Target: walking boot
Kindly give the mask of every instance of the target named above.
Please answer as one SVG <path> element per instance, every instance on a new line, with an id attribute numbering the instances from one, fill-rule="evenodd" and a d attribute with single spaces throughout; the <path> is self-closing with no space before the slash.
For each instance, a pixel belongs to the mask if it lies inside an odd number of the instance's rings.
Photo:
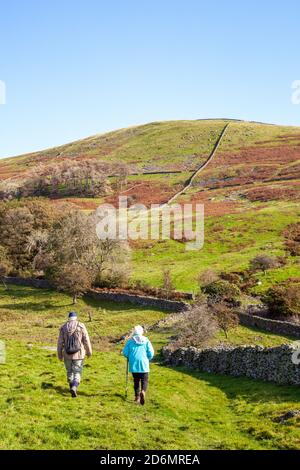
<path id="1" fill-rule="evenodd" d="M 80 384 L 76 381 L 74 381 L 71 385 L 70 390 L 72 398 L 76 398 L 77 396 L 77 389 L 79 385 Z"/>
<path id="2" fill-rule="evenodd" d="M 143 405 L 145 404 L 145 392 L 143 389 L 140 393 L 140 404 Z"/>
<path id="3" fill-rule="evenodd" d="M 72 386 L 70 389 L 71 394 L 72 398 L 76 398 L 77 396 L 77 388 L 76 386 Z"/>

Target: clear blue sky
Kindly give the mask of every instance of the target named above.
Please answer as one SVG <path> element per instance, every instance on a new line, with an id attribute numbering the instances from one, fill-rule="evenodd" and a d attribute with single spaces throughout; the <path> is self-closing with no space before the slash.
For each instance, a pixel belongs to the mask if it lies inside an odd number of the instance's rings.
<path id="1" fill-rule="evenodd" d="M 104 131 L 157 120 L 229 117 L 278 123 L 300 125 L 300 107 L 291 103 L 291 83 L 300 78 L 300 1 L 261 1 L 143 0 L 9 0 L 0 0 L 0 80 L 5 81 L 7 89 L 7 104 L 0 106 L 0 157 L 15 155 L 56 145 Z"/>

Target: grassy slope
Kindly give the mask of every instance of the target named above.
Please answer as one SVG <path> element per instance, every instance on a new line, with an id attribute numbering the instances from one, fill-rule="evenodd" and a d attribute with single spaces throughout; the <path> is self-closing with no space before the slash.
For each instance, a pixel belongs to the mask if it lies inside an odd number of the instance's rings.
<path id="1" fill-rule="evenodd" d="M 10 171 L 20 172 L 29 166 L 59 158 L 93 157 L 99 160 L 119 163 L 120 161 L 135 165 L 139 168 L 143 168 L 155 166 L 159 169 L 192 169 L 198 166 L 204 157 L 208 155 L 225 124 L 231 120 L 203 120 L 187 121 L 174 121 L 156 122 L 110 132 L 105 134 L 98 135 L 57 147 L 29 154 L 0 160 L 0 174 Z M 296 136 L 298 140 L 289 139 L 291 145 L 297 144 L 300 140 L 298 127 L 276 126 L 244 122 L 232 122 L 230 124 L 230 129 L 220 148 L 221 152 L 234 151 L 242 147 L 255 145 L 276 147 L 282 143 L 281 136 Z"/>
<path id="2" fill-rule="evenodd" d="M 33 166 L 40 162 L 46 162 L 54 159 L 67 157 L 69 158 L 85 156 L 112 163 L 118 163 L 123 162 L 138 168 L 151 169 L 178 169 L 193 168 L 198 165 L 199 161 L 209 154 L 226 121 L 214 121 L 170 121 L 153 123 L 115 131 L 105 134 L 95 136 L 59 147 L 31 154 L 0 160 L 0 170 L 18 172 L 29 166 Z"/>
<path id="3" fill-rule="evenodd" d="M 161 269 L 168 267 L 172 272 L 175 284 L 178 289 L 192 290 L 197 287 L 196 276 L 207 268 L 219 271 L 241 270 L 246 268 L 250 259 L 259 253 L 266 252 L 272 255 L 284 254 L 282 232 L 288 224 L 299 221 L 299 203 L 284 199 L 284 194 L 279 194 L 280 200 L 268 200 L 263 203 L 251 202 L 242 195 L 244 189 L 258 186 L 275 193 L 275 189 L 292 188 L 295 196 L 300 189 L 297 179 L 291 182 L 261 183 L 264 175 L 268 178 L 275 178 L 289 173 L 289 168 L 299 166 L 300 158 L 299 144 L 300 138 L 299 128 L 272 126 L 250 123 L 232 122 L 213 161 L 204 172 L 200 173 L 192 188 L 176 202 L 188 202 L 192 200 L 204 203 L 206 216 L 205 221 L 205 244 L 203 250 L 188 252 L 180 242 L 166 241 L 156 244 L 141 244 L 134 255 L 134 276 L 157 286 L 161 283 Z M 287 267 L 269 272 L 267 276 L 260 276 L 263 285 L 255 291 L 262 291 L 271 284 L 300 274 L 300 265 L 290 257 Z M 234 176 L 237 184 L 241 181 L 241 187 L 235 186 L 231 189 L 221 188 L 229 183 L 225 179 L 220 188 L 214 189 L 203 188 L 202 183 L 213 178 L 219 179 Z M 142 265 L 147 258 L 147 271 Z M 296 178 L 300 174 L 299 170 L 292 175 Z M 292 152 L 286 159 L 287 150 Z M 247 152 L 250 147 L 251 151 L 250 157 Z"/>
<path id="4" fill-rule="evenodd" d="M 205 245 L 200 251 L 187 251 L 184 244 L 173 240 L 167 240 L 156 244 L 150 243 L 144 243 L 134 252 L 134 277 L 155 285 L 160 285 L 163 268 L 169 267 L 172 273 L 175 285 L 179 289 L 191 290 L 197 288 L 197 275 L 206 269 L 213 269 L 219 272 L 223 270 L 230 271 L 245 269 L 248 265 L 250 259 L 260 252 L 267 252 L 271 255 L 283 254 L 283 240 L 282 231 L 289 224 L 299 219 L 299 208 L 297 203 L 276 202 L 271 205 L 257 204 L 255 209 L 235 214 L 206 218 L 205 223 Z M 284 269 L 274 270 L 266 276 L 261 276 L 265 287 L 267 281 L 281 280 L 293 276 L 299 275 L 300 271 L 298 261 L 291 258 L 288 265 Z M 147 269 L 145 270 L 145 260 L 147 260 Z"/>
<path id="5" fill-rule="evenodd" d="M 300 432 L 295 420 L 290 420 L 286 426 L 274 423 L 271 419 L 290 409 L 300 408 L 299 395 L 296 387 L 281 386 L 244 379 L 192 372 L 183 368 L 173 369 L 162 366 L 156 357 L 152 367 L 149 400 L 145 408 L 135 406 L 130 400 L 124 402 L 124 359 L 119 355 L 120 345 L 107 348 L 104 340 L 99 341 L 99 335 L 119 336 L 136 322 L 153 323 L 164 316 L 162 312 L 112 304 L 80 301 L 78 308 L 85 321 L 88 310 L 93 316 L 93 321 L 88 325 L 96 349 L 93 359 L 87 362 L 81 392 L 75 406 L 66 388 L 64 367 L 57 360 L 54 351 L 42 347 L 54 348 L 57 330 L 71 304 L 67 296 L 51 292 L 11 286 L 9 293 L 0 288 L 1 338 L 7 341 L 7 365 L 0 365 L 0 405 L 1 421 L 6 423 L 2 428 L 0 448 L 21 449 L 182 449 L 272 449 L 300 448 Z M 245 328 L 241 328 L 232 333 L 232 341 L 240 343 L 243 338 L 250 342 L 259 340 L 262 344 L 280 344 L 287 339 Z M 166 336 L 160 332 L 149 334 L 157 350 L 166 342 Z"/>
<path id="6" fill-rule="evenodd" d="M 232 121 L 214 160 L 199 176 L 190 190 L 180 198 L 180 202 L 198 201 L 205 203 L 206 223 L 205 247 L 200 252 L 186 252 L 183 244 L 173 241 L 150 244 L 141 243 L 133 253 L 134 278 L 141 279 L 156 285 L 160 285 L 162 268 L 169 267 L 172 271 L 177 288 L 191 290 L 196 288 L 195 276 L 206 268 L 218 270 L 240 270 L 246 267 L 250 258 L 263 251 L 273 254 L 282 253 L 283 243 L 281 232 L 287 225 L 299 219 L 299 212 L 295 198 L 299 200 L 300 162 L 300 128 Z M 100 160 L 114 162 L 124 161 L 141 170 L 162 169 L 177 169 L 184 170 L 181 174 L 130 176 L 124 191 L 137 202 L 163 202 L 181 188 L 190 174 L 188 170 L 195 168 L 205 160 L 222 129 L 229 120 L 201 120 L 197 121 L 179 121 L 157 122 L 96 136 L 46 151 L 0 161 L 0 175 L 8 171 L 21 172 L 26 164 L 30 166 L 57 157 L 92 156 Z M 274 271 L 267 277 L 263 277 L 263 288 L 269 283 L 299 274 L 299 267 L 291 260 L 286 268 Z M 258 186 L 277 194 L 278 200 L 268 200 L 263 203 L 249 201 L 245 196 L 244 191 Z M 68 198 L 83 210 L 95 209 L 102 199 Z M 269 183 L 261 183 L 266 178 L 274 177 L 292 175 L 294 180 Z M 223 188 L 228 182 L 227 177 L 231 177 L 233 183 L 242 183 L 242 187 Z M 294 192 L 291 197 L 277 192 L 278 188 Z M 217 188 L 208 181 L 216 178 L 221 187 Z M 147 271 L 144 263 L 147 258 Z"/>
<path id="7" fill-rule="evenodd" d="M 250 122 L 232 122 L 230 125 L 230 129 L 221 145 L 221 151 L 231 151 L 240 149 L 241 147 L 258 145 L 263 146 L 277 146 L 282 144 L 282 136 L 287 136 L 290 138 L 297 138 L 293 143 L 299 143 L 300 139 L 300 128 L 293 126 L 284 126 Z"/>

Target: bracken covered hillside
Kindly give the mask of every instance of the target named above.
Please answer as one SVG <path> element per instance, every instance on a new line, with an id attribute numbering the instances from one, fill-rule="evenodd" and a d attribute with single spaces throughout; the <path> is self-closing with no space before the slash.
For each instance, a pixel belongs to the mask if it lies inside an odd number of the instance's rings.
<path id="1" fill-rule="evenodd" d="M 246 202 L 281 200 L 293 200 L 299 198 L 300 167 L 300 129 L 296 127 L 288 127 L 248 122 L 224 120 L 200 120 L 196 121 L 182 121 L 156 122 L 95 136 L 58 147 L 39 152 L 0 161 L 0 178 L 13 185 L 20 180 L 36 178 L 36 173 L 43 173 L 64 161 L 69 165 L 79 164 L 83 166 L 92 159 L 101 165 L 101 170 L 107 181 L 106 191 L 74 191 L 70 193 L 62 191 L 62 196 L 79 196 L 71 202 L 87 210 L 96 207 L 100 200 L 85 200 L 83 196 L 100 195 L 112 202 L 121 194 L 128 194 L 133 202 L 155 203 L 164 202 L 181 190 L 194 171 L 205 163 L 225 126 L 229 123 L 227 131 L 214 158 L 194 181 L 192 187 L 181 199 L 205 202 L 209 213 L 214 214 L 231 212 Z M 78 184 L 82 189 L 82 180 Z"/>
<path id="2" fill-rule="evenodd" d="M 10 199 L 14 197 L 41 196 L 48 198 L 56 205 L 63 201 L 85 211 L 92 211 L 102 202 L 117 203 L 119 195 L 129 195 L 129 204 L 140 202 L 147 204 L 166 202 L 176 194 L 175 203 L 196 202 L 204 203 L 205 217 L 205 245 L 200 251 L 187 252 L 184 243 L 175 240 L 145 241 L 140 240 L 133 243 L 133 278 L 144 281 L 153 286 L 161 285 L 162 269 L 170 269 L 176 289 L 190 290 L 197 287 L 197 275 L 208 268 L 218 272 L 241 271 L 247 268 L 251 259 L 257 255 L 288 256 L 284 267 L 270 270 L 267 275 L 261 275 L 261 291 L 277 282 L 299 276 L 298 258 L 286 252 L 286 233 L 290 231 L 289 227 L 299 222 L 300 168 L 300 128 L 220 119 L 209 120 L 157 122 L 92 137 L 56 148 L 28 155 L 0 160 L 0 194 L 9 194 Z M 192 184 L 186 189 L 187 184 L 194 175 Z M 216 152 L 211 156 L 219 141 Z"/>

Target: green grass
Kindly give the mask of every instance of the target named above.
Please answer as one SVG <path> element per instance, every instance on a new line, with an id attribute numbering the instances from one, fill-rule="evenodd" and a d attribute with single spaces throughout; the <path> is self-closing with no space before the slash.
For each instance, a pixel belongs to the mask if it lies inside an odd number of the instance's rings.
<path id="1" fill-rule="evenodd" d="M 292 258 L 287 266 L 275 269 L 268 270 L 265 274 L 261 273 L 257 276 L 261 284 L 257 286 L 253 289 L 253 293 L 260 294 L 264 293 L 268 288 L 276 284 L 287 280 L 287 279 L 299 277 L 300 275 L 300 268 L 299 259 L 295 258 L 295 259 Z"/>
<path id="2" fill-rule="evenodd" d="M 191 291 L 198 288 L 196 279 L 199 274 L 208 268 L 217 271 L 239 271 L 247 268 L 250 259 L 263 252 L 273 255 L 284 254 L 282 231 L 289 224 L 299 220 L 299 203 L 288 201 L 269 201 L 265 203 L 253 203 L 238 194 L 237 189 L 220 189 L 208 191 L 212 202 L 234 201 L 238 203 L 237 213 L 220 216 L 205 216 L 205 247 L 198 251 L 186 251 L 184 244 L 174 241 L 168 241 L 144 243 L 133 251 L 133 279 L 144 281 L 154 286 L 160 286 L 162 282 L 162 269 L 170 268 L 176 289 Z M 191 169 L 204 162 L 228 120 L 201 120 L 197 121 L 176 121 L 156 122 L 95 136 L 42 152 L 0 161 L 4 167 L 11 166 L 14 171 L 22 170 L 28 165 L 34 166 L 36 161 L 45 161 L 55 157 L 59 152 L 61 157 L 66 156 L 86 155 L 114 163 L 126 162 L 133 166 L 134 171 L 182 169 L 182 174 L 129 176 L 126 190 L 143 182 L 153 182 L 154 193 L 158 191 L 157 186 L 161 183 L 164 190 L 171 194 L 176 193 L 191 174 Z M 275 126 L 256 123 L 231 121 L 227 131 L 216 156 L 206 171 L 218 172 L 218 158 L 222 152 L 237 151 L 243 147 L 297 145 L 300 132 L 298 127 Z M 292 276 L 300 276 L 299 266 L 290 258 L 288 265 L 284 268 L 270 272 L 266 277 L 258 276 L 263 284 L 254 291 L 258 294 L 274 283 Z M 204 189 L 196 184 L 204 178 L 201 172 L 197 181 L 179 200 L 183 202 L 190 202 L 191 198 Z M 236 170 L 229 164 L 224 170 L 224 176 L 228 176 Z M 237 158 L 237 168 L 240 169 L 248 163 Z M 281 170 L 284 160 L 274 167 Z M 104 199 L 98 198 L 92 201 L 101 204 Z M 82 203 L 91 202 L 89 198 L 82 198 Z M 288 162 L 285 166 L 297 164 L 297 162 Z M 283 182 L 278 182 L 275 186 L 280 186 Z M 162 201 L 168 199 L 164 194 Z M 86 212 L 90 211 L 87 205 Z"/>
<path id="3" fill-rule="evenodd" d="M 106 343 L 98 341 L 99 337 L 117 337 L 138 322 L 151 324 L 167 315 L 160 311 L 116 304 L 81 300 L 76 308 L 85 322 L 89 310 L 94 320 L 87 324 L 96 348 L 92 359 L 86 361 L 83 382 L 80 387 L 80 395 L 75 403 L 69 396 L 63 364 L 58 361 L 54 350 L 58 326 L 64 321 L 66 312 L 71 308 L 69 297 L 55 292 L 10 286 L 10 292 L 0 289 L 0 306 L 1 338 L 7 342 L 7 363 L 0 366 L 0 414 L 2 423 L 0 449 L 280 449 L 295 449 L 300 447 L 300 430 L 295 419 L 289 420 L 285 426 L 275 423 L 271 420 L 287 410 L 300 408 L 299 392 L 296 387 L 275 385 L 243 378 L 235 378 L 190 371 L 184 368 L 170 368 L 162 366 L 157 355 L 152 366 L 148 401 L 145 407 L 136 407 L 130 399 L 124 400 L 125 361 L 120 354 L 121 345 L 106 347 Z M 261 341 L 273 344 L 288 340 L 281 337 L 241 327 L 231 333 L 232 341 L 253 340 L 259 336 Z M 158 332 L 149 334 L 157 351 L 167 340 L 167 334 Z"/>
<path id="4" fill-rule="evenodd" d="M 93 136 L 57 147 L 44 150 L 43 151 L 6 159 L 1 161 L 0 167 L 16 172 L 21 172 L 29 166 L 35 166 L 35 161 L 46 162 L 58 156 L 68 158 L 83 155 L 114 163 L 124 162 L 133 164 L 138 168 L 173 169 L 177 168 L 183 170 L 197 167 L 207 157 L 225 124 L 230 121 L 230 128 L 221 145 L 220 151 L 237 150 L 243 146 L 266 145 L 270 147 L 283 144 L 279 136 L 286 135 L 299 136 L 299 127 L 276 126 L 247 122 L 231 121 L 227 119 L 210 119 L 206 120 L 190 120 L 154 122 L 143 125 L 131 127 Z M 297 144 L 298 140 L 291 140 L 291 144 Z"/>
<path id="5" fill-rule="evenodd" d="M 238 150 L 242 147 L 249 146 L 275 146 L 283 144 L 281 137 L 285 135 L 296 137 L 293 139 L 288 140 L 284 143 L 293 145 L 299 143 L 300 139 L 299 127 L 287 126 L 271 125 L 249 122 L 231 122 L 230 125 L 229 131 L 225 136 L 221 144 L 221 151 L 227 151 Z"/>
<path id="6" fill-rule="evenodd" d="M 210 344 L 212 346 L 218 343 L 229 344 L 238 346 L 243 345 L 259 345 L 265 347 L 274 347 L 295 341 L 295 338 L 288 338 L 284 336 L 277 334 L 267 333 L 264 331 L 257 328 L 247 327 L 241 325 L 233 329 L 228 332 L 228 338 L 226 338 L 225 333 L 221 331 L 217 333 L 215 339 L 212 340 Z"/>
<path id="7" fill-rule="evenodd" d="M 1 333 L 2 337 L 21 340 L 25 342 L 45 343 L 50 346 L 55 346 L 57 337 L 57 330 L 69 311 L 74 309 L 69 296 L 49 290 L 39 290 L 32 288 L 9 286 L 8 291 L 1 287 L 0 308 Z M 82 321 L 89 322 L 89 312 L 93 318 L 89 325 L 89 329 L 96 340 L 104 338 L 118 338 L 129 330 L 136 323 L 140 323 L 146 326 L 154 324 L 166 315 L 159 310 L 147 308 L 139 309 L 130 304 L 121 304 L 103 301 L 100 303 L 90 298 L 80 299 L 75 307 L 81 314 Z"/>
<path id="8" fill-rule="evenodd" d="M 212 121 L 177 121 L 155 122 L 94 136 L 58 147 L 49 149 L 39 152 L 3 160 L 1 165 L 7 165 L 13 170 L 23 170 L 27 165 L 34 166 L 36 160 L 48 161 L 54 158 L 59 153 L 61 157 L 73 157 L 82 154 L 112 163 L 133 163 L 136 168 L 154 169 L 185 169 L 185 167 L 197 167 L 202 158 L 203 162 L 212 149 L 226 122 L 222 120 L 214 120 Z"/>
<path id="9" fill-rule="evenodd" d="M 259 253 L 267 253 L 275 256 L 284 254 L 284 239 L 282 233 L 285 227 L 299 219 L 299 207 L 296 203 L 283 201 L 270 204 L 255 204 L 251 210 L 234 214 L 215 217 L 206 217 L 205 222 L 205 240 L 204 247 L 197 251 L 187 251 L 183 243 L 172 240 L 167 240 L 142 244 L 133 254 L 134 279 L 139 279 L 156 286 L 162 285 L 162 271 L 165 267 L 170 269 L 176 288 L 183 290 L 197 290 L 197 275 L 207 269 L 211 269 L 217 272 L 226 271 L 239 271 L 247 268 L 251 259 Z M 300 276 L 300 267 L 292 257 L 285 268 L 272 271 L 266 278 L 273 282 L 291 276 Z M 145 260 L 148 264 L 145 270 Z M 260 280 L 265 276 L 260 275 Z"/>

